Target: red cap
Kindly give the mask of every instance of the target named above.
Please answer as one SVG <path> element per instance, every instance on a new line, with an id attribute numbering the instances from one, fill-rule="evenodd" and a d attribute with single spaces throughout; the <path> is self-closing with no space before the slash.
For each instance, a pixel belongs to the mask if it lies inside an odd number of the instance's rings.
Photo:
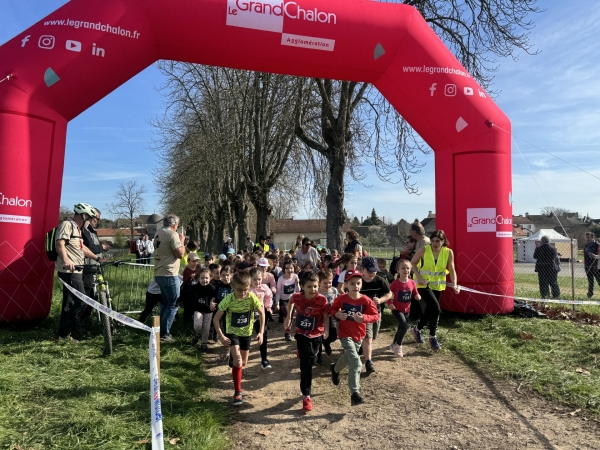
<path id="1" fill-rule="evenodd" d="M 358 277 L 362 279 L 363 278 L 362 273 L 356 270 L 347 270 L 345 275 L 344 278 L 344 282 L 349 280 L 354 277 Z"/>

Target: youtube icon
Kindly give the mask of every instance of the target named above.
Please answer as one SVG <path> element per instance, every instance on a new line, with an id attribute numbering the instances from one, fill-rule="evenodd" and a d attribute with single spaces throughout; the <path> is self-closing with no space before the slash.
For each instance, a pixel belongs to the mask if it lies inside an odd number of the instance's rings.
<path id="1" fill-rule="evenodd" d="M 80 52 L 82 48 L 82 46 L 81 42 L 72 40 L 67 40 L 66 43 L 66 48 L 67 50 L 76 52 Z"/>

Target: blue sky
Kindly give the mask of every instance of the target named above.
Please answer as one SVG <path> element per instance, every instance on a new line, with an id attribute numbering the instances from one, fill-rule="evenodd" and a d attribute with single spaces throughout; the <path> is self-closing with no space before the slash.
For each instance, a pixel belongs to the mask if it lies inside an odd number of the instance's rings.
<path id="1" fill-rule="evenodd" d="M 495 100 L 511 119 L 517 148 L 513 144 L 513 191 L 514 213 L 538 213 L 546 205 L 565 207 L 596 218 L 600 217 L 600 206 L 592 201 L 600 186 L 600 181 L 541 151 L 538 147 L 582 168 L 600 178 L 600 46 L 597 42 L 600 31 L 600 3 L 581 0 L 574 0 L 565 7 L 565 3 L 554 0 L 539 3 L 548 10 L 531 18 L 537 25 L 531 32 L 531 40 L 542 53 L 535 56 L 521 54 L 518 60 L 500 59 L 493 90 L 500 91 Z M 137 180 L 148 187 L 147 212 L 161 211 L 153 185 L 153 174 L 160 163 L 150 149 L 155 130 L 147 123 L 163 112 L 162 99 L 156 89 L 164 80 L 154 67 L 149 67 L 71 122 L 68 130 L 65 167 L 61 204 L 70 205 L 84 201 L 102 208 L 109 203 L 120 181 Z M 355 216 L 367 216 L 374 206 L 379 215 L 393 220 L 422 218 L 435 209 L 434 195 L 433 155 L 419 157 L 426 166 L 414 179 L 422 192 L 419 196 L 407 194 L 401 186 L 380 182 L 372 171 L 367 170 L 368 177 L 362 184 L 352 183 L 348 192 L 346 209 Z M 22 0 L 15 2 L 0 0 L 0 43 L 4 43 L 62 5 L 64 0 Z M 296 217 L 306 217 L 306 212 L 300 207 Z M 532 170 L 534 179 L 523 158 Z"/>

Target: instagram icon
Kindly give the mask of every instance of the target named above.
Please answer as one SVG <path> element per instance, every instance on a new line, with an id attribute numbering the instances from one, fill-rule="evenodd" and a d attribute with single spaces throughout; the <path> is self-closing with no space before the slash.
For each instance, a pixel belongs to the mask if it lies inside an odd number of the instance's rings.
<path id="1" fill-rule="evenodd" d="M 38 46 L 43 49 L 50 49 L 54 48 L 55 43 L 55 39 L 54 36 L 48 35 L 43 35 L 39 37 Z"/>
<path id="2" fill-rule="evenodd" d="M 455 84 L 446 84 L 444 90 L 445 97 L 446 96 L 456 96 L 457 90 L 457 88 Z"/>

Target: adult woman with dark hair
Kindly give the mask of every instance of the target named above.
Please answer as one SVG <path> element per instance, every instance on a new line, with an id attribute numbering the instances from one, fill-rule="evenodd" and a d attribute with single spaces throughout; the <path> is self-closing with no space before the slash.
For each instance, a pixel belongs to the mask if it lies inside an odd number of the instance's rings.
<path id="1" fill-rule="evenodd" d="M 422 330 L 428 323 L 430 333 L 429 344 L 431 349 L 435 351 L 439 350 L 440 346 L 436 336 L 437 326 L 440 313 L 440 307 L 439 303 L 442 293 L 446 287 L 445 282 L 448 272 L 456 294 L 460 291 L 457 282 L 457 276 L 454 263 L 454 256 L 452 251 L 449 247 L 449 243 L 443 230 L 436 230 L 430 236 L 430 244 L 418 249 L 412 259 L 413 271 L 419 293 L 425 303 L 425 310 L 417 326 L 412 329 L 412 333 L 417 343 L 423 343 Z"/>
<path id="2" fill-rule="evenodd" d="M 557 252 L 557 250 L 549 244 L 549 239 L 546 235 L 541 238 L 541 245 L 534 250 L 534 259 L 536 259 L 535 270 L 538 274 L 539 287 L 541 298 L 548 298 L 551 290 L 553 298 L 558 298 L 560 295 L 560 289 L 557 280 L 557 274 L 560 269 L 560 264 Z"/>
<path id="3" fill-rule="evenodd" d="M 344 250 L 344 253 L 351 253 L 355 251 L 358 251 L 361 258 L 363 257 L 363 250 L 362 245 L 359 240 L 358 240 L 360 236 L 357 232 L 353 230 L 349 230 L 346 234 L 346 240 L 347 244 Z"/>

